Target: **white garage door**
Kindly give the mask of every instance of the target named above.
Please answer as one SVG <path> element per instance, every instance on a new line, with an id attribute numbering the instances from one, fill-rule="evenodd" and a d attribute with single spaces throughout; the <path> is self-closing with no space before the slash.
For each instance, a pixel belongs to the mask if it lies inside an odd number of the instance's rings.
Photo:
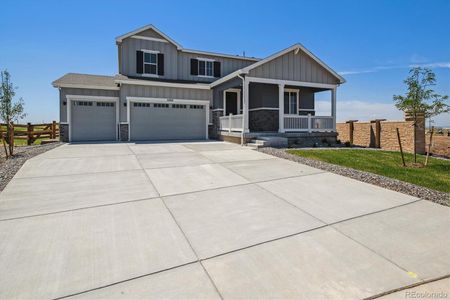
<path id="1" fill-rule="evenodd" d="M 158 103 L 130 102 L 130 140 L 167 140 L 206 139 L 206 125 L 206 105 L 190 104 L 168 103 Z"/>
<path id="2" fill-rule="evenodd" d="M 116 140 L 116 102 L 92 101 L 71 101 L 71 141 L 109 141 Z"/>

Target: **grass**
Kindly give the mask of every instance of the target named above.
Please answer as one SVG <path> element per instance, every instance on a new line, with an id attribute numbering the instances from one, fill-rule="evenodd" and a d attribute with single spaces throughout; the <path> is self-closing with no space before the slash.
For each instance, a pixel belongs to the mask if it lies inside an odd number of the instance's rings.
<path id="1" fill-rule="evenodd" d="M 17 146 L 27 146 L 27 140 L 25 139 L 14 139 L 14 145 Z M 40 145 L 42 140 L 47 139 L 49 138 L 38 138 L 31 144 L 34 145 Z M 15 127 L 15 131 L 21 131 L 25 132 L 28 130 L 24 127 Z M 34 126 L 34 129 L 35 131 L 44 130 L 45 126 Z M 4 126 L 0 126 L 0 131 L 3 131 L 3 133 L 6 129 L 6 127 Z M 1 143 L 1 138 L 0 140 L 0 145 Z"/>
<path id="2" fill-rule="evenodd" d="M 329 150 L 288 150 L 288 153 L 304 157 L 318 160 L 359 170 L 373 173 L 396 179 L 432 189 L 443 192 L 450 193 L 450 161 L 430 157 L 428 163 L 428 167 L 412 167 L 413 159 L 413 155 L 405 152 L 405 160 L 408 166 L 404 168 L 402 165 L 400 152 L 384 151 L 377 151 L 358 149 L 331 149 Z M 418 162 L 424 163 L 426 157 L 418 154 Z"/>

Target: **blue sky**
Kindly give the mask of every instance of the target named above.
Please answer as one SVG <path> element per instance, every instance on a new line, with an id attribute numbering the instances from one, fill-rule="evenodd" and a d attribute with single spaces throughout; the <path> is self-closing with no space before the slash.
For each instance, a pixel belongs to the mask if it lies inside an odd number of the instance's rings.
<path id="1" fill-rule="evenodd" d="M 187 48 L 237 54 L 245 51 L 247 56 L 265 57 L 295 43 L 300 42 L 335 70 L 343 74 L 347 82 L 338 89 L 338 120 L 355 119 L 366 120 L 372 118 L 402 119 L 402 114 L 393 107 L 392 95 L 405 92 L 402 80 L 407 76 L 410 65 L 430 66 L 435 72 L 438 79 L 437 92 L 450 95 L 450 0 L 406 1 L 359 0 L 349 1 L 160 1 L 18 1 L 2 0 L 0 24 L 0 69 L 7 69 L 11 72 L 13 81 L 19 88 L 17 95 L 23 97 L 26 103 L 27 121 L 37 122 L 58 119 L 58 92 L 50 83 L 67 72 L 113 75 L 117 73 L 117 52 L 114 37 L 151 23 Z M 318 109 L 325 112 L 329 106 L 328 95 L 318 95 Z M 450 114 L 436 118 L 436 125 L 450 126 Z"/>

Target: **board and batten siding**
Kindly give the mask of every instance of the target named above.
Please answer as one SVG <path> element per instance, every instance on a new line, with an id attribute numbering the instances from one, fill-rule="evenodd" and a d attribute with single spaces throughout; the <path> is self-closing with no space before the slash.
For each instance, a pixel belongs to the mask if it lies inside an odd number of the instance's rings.
<path id="1" fill-rule="evenodd" d="M 120 122 L 127 122 L 127 107 L 123 104 L 127 101 L 126 97 L 160 98 L 165 99 L 206 100 L 211 101 L 212 97 L 212 91 L 210 90 L 197 89 L 164 87 L 150 86 L 135 85 L 123 84 L 120 91 Z"/>
<path id="2" fill-rule="evenodd" d="M 162 79 L 170 79 L 174 80 L 177 79 L 177 49 L 173 44 L 164 42 L 153 41 L 131 38 L 126 38 L 119 47 L 120 61 L 119 73 L 124 75 L 140 77 L 143 75 L 136 73 L 136 51 L 143 50 L 149 50 L 158 51 L 164 55 L 164 75 L 158 77 Z"/>
<path id="3" fill-rule="evenodd" d="M 337 84 L 339 80 L 327 70 L 301 50 L 296 55 L 294 50 L 270 61 L 251 70 L 249 74 L 252 77 L 268 78 L 275 79 L 308 82 L 331 84 Z"/>
<path id="4" fill-rule="evenodd" d="M 178 56 L 178 79 L 183 80 L 195 81 L 202 82 L 211 82 L 216 80 L 219 78 L 209 77 L 204 77 L 191 75 L 190 64 L 191 59 L 211 59 L 220 62 L 221 66 L 221 77 L 225 76 L 237 70 L 245 67 L 255 62 L 246 60 L 230 58 L 208 55 L 192 53 L 188 53 L 179 51 Z"/>
<path id="5" fill-rule="evenodd" d="M 119 90 L 108 90 L 92 89 L 70 88 L 60 88 L 60 122 L 67 122 L 67 105 L 69 105 L 66 96 L 69 95 L 73 95 L 94 96 L 118 97 L 119 97 Z M 66 105 L 63 103 L 66 102 Z"/>

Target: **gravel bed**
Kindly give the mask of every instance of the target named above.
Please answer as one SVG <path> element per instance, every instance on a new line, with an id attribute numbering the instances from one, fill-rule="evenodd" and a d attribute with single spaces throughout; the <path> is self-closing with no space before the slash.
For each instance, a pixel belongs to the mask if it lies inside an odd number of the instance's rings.
<path id="1" fill-rule="evenodd" d="M 450 194 L 437 191 L 405 182 L 379 175 L 332 164 L 321 161 L 303 157 L 287 153 L 285 149 L 267 147 L 265 148 L 259 148 L 258 151 L 278 157 L 300 163 L 323 170 L 344 176 L 392 190 L 437 203 L 446 206 L 450 206 Z"/>
<path id="2" fill-rule="evenodd" d="M 0 150 L 0 191 L 2 191 L 13 177 L 16 173 L 27 160 L 35 156 L 43 153 L 47 151 L 55 148 L 61 145 L 62 143 L 57 142 L 43 145 L 21 146 L 14 149 L 15 155 L 11 158 L 5 160 L 5 155 L 3 147 Z"/>

